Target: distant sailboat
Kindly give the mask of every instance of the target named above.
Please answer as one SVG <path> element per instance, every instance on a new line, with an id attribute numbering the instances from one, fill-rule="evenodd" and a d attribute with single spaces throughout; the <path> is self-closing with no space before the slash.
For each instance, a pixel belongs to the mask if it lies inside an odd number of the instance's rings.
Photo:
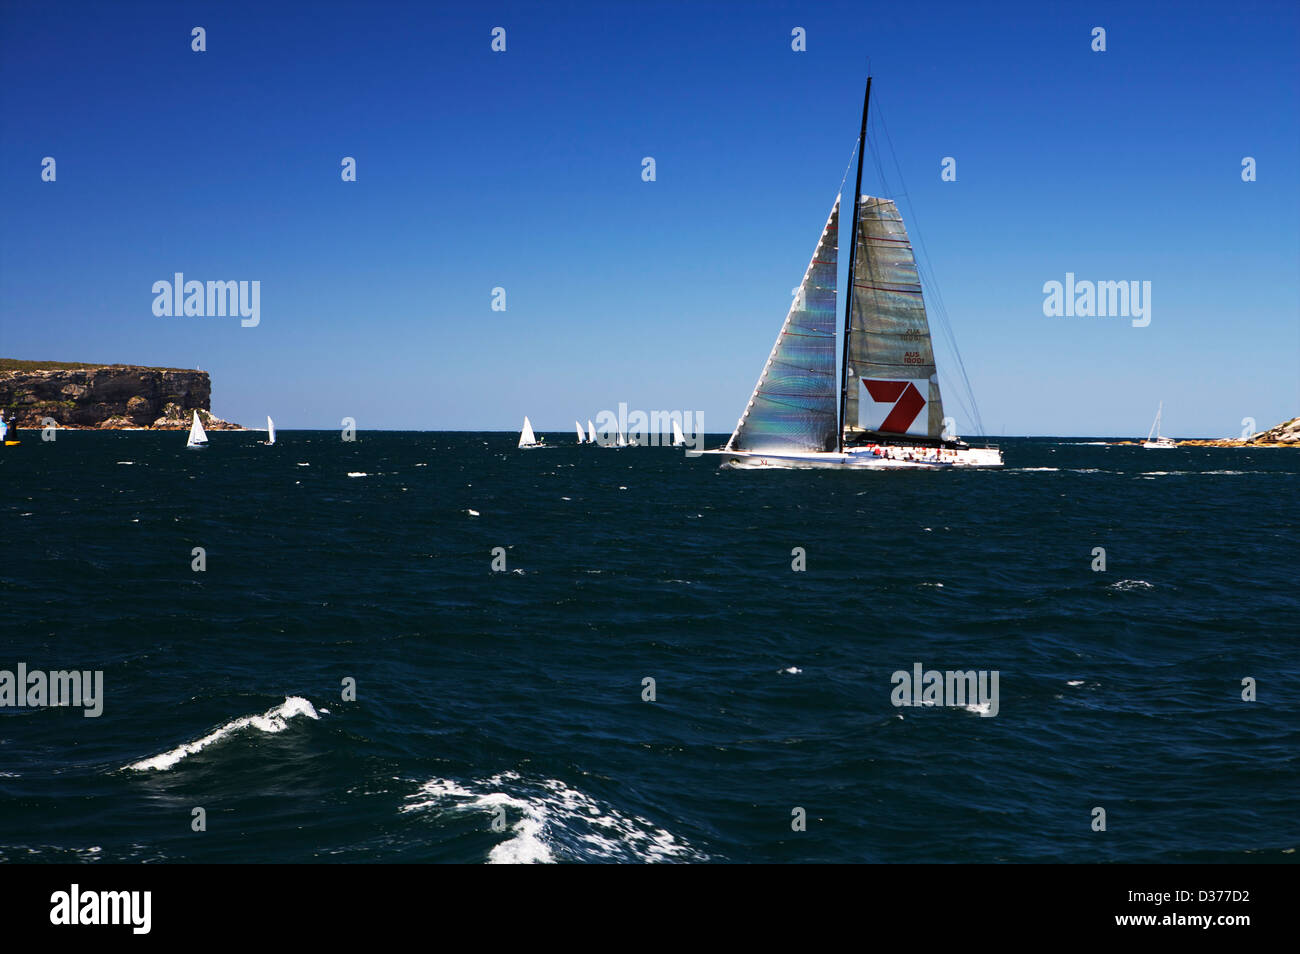
<path id="1" fill-rule="evenodd" d="M 1177 442 L 1171 438 L 1160 436 L 1160 430 L 1163 407 L 1162 400 L 1158 407 L 1158 411 L 1147 439 L 1142 446 L 1146 449 L 1164 449 L 1177 447 Z"/>
<path id="2" fill-rule="evenodd" d="M 587 443 L 596 443 L 596 431 L 591 420 L 589 418 L 587 430 L 588 438 Z"/>
<path id="3" fill-rule="evenodd" d="M 575 420 L 575 425 L 577 436 L 577 443 L 581 444 L 586 442 L 586 436 L 583 430 L 581 423 Z"/>
<path id="4" fill-rule="evenodd" d="M 840 200 L 837 196 L 795 297 L 749 401 L 726 446 L 711 453 L 724 455 L 724 465 L 743 468 L 926 469 L 1003 466 L 1001 451 L 995 447 L 972 447 L 951 433 L 946 424 L 930 330 L 912 245 L 894 200 L 860 195 L 871 79 L 867 79 L 851 215 L 849 278 L 852 285 L 845 304 L 843 358 L 836 387 L 836 314 Z"/>
<path id="5" fill-rule="evenodd" d="M 267 424 L 268 438 L 266 442 L 267 445 L 274 445 L 276 441 L 276 434 L 274 424 L 272 419 L 269 415 L 267 418 Z"/>
<path id="6" fill-rule="evenodd" d="M 674 419 L 672 422 L 672 432 L 673 432 L 672 447 L 678 447 L 685 446 L 686 442 L 683 432 L 679 423 Z"/>
<path id="7" fill-rule="evenodd" d="M 196 410 L 193 411 L 192 425 L 188 436 L 187 447 L 192 448 L 202 448 L 207 446 L 209 442 Z"/>
<path id="8" fill-rule="evenodd" d="M 526 415 L 518 444 L 518 448 L 532 448 L 542 446 L 542 442 L 537 439 L 529 419 Z"/>

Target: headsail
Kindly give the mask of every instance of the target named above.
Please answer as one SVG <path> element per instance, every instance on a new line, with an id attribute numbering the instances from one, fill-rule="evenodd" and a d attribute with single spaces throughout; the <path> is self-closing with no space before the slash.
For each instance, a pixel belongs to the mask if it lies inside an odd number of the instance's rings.
<path id="1" fill-rule="evenodd" d="M 677 447 L 684 446 L 686 442 L 682 429 L 675 417 L 671 422 L 672 432 L 672 446 Z"/>
<path id="2" fill-rule="evenodd" d="M 187 442 L 187 446 L 199 446 L 207 444 L 207 437 L 196 410 L 193 410 L 192 424 Z"/>
<path id="3" fill-rule="evenodd" d="M 575 424 L 577 436 L 577 443 L 581 444 L 586 441 L 586 436 L 580 422 L 575 421 Z"/>
<path id="4" fill-rule="evenodd" d="M 587 442 L 592 443 L 596 442 L 596 431 L 594 425 L 589 418 L 587 430 L 588 438 Z"/>
<path id="5" fill-rule="evenodd" d="M 275 442 L 276 436 L 274 424 L 272 419 L 269 415 L 267 418 L 268 432 L 268 437 L 267 444 L 272 446 Z"/>
<path id="6" fill-rule="evenodd" d="M 944 430 L 944 416 L 930 331 L 913 251 L 902 219 L 893 200 L 865 196 L 859 201 L 858 240 L 846 353 L 844 440 L 847 445 L 868 432 L 939 438 Z"/>
<path id="7" fill-rule="evenodd" d="M 727 450 L 761 451 L 827 451 L 835 448 L 837 401 L 835 339 L 839 196 L 837 197 L 794 300 L 748 404 L 726 446 Z"/>

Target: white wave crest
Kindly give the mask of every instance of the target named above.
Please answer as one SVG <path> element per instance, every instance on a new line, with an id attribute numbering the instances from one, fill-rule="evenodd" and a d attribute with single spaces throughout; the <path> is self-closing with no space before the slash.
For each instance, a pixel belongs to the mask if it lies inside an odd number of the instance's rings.
<path id="1" fill-rule="evenodd" d="M 1130 580 L 1126 579 L 1110 584 L 1110 588 L 1127 591 L 1138 589 L 1150 589 L 1155 587 L 1152 583 L 1142 580 Z"/>
<path id="2" fill-rule="evenodd" d="M 529 780 L 514 772 L 504 772 L 485 779 L 462 782 L 436 778 L 422 784 L 400 811 L 476 811 L 491 815 L 503 808 L 519 817 L 507 830 L 511 836 L 490 849 L 487 860 L 488 864 L 555 863 L 558 854 L 561 860 L 609 860 L 629 862 L 660 862 L 678 860 L 698 860 L 705 857 L 645 818 L 624 814 L 557 779 Z"/>
<path id="3" fill-rule="evenodd" d="M 287 728 L 287 721 L 295 716 L 304 715 L 312 719 L 320 719 L 317 711 L 309 701 L 300 696 L 286 697 L 285 702 L 262 714 L 242 717 L 225 724 L 194 742 L 186 743 L 164 753 L 127 765 L 125 769 L 136 771 L 167 770 L 189 755 L 196 753 L 240 730 L 251 727 L 263 732 L 278 733 Z"/>

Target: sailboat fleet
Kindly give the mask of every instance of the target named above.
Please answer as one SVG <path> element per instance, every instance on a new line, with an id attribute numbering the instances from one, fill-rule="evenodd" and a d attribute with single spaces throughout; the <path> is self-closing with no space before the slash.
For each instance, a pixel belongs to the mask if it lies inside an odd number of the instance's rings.
<path id="1" fill-rule="evenodd" d="M 621 448 L 632 446 L 619 426 L 612 437 L 601 441 L 597 436 L 597 429 L 589 418 L 585 432 L 580 421 L 575 420 L 576 444 L 596 444 L 608 448 Z M 523 449 L 547 447 L 543 438 L 537 436 L 533 428 L 529 417 L 525 416 L 517 447 Z M 674 420 L 672 424 L 673 435 L 671 445 L 675 447 L 685 446 L 686 441 L 679 424 Z"/>
<path id="2" fill-rule="evenodd" d="M 194 449 L 207 448 L 209 441 L 196 408 L 192 413 L 192 423 L 187 438 L 187 448 Z M 272 419 L 268 414 L 267 421 L 267 440 L 263 443 L 268 446 L 276 444 L 276 435 L 275 426 Z"/>
<path id="3" fill-rule="evenodd" d="M 1001 467 L 1002 455 L 997 447 L 973 447 L 947 431 L 934 353 L 914 252 L 894 200 L 860 195 L 871 81 L 868 77 L 857 151 L 857 175 L 851 219 L 849 272 L 852 288 L 846 298 L 840 376 L 836 386 L 836 316 L 839 219 L 841 196 L 837 196 L 776 341 L 736 427 L 723 448 L 704 452 L 725 456 L 724 466 L 744 468 L 920 469 Z"/>

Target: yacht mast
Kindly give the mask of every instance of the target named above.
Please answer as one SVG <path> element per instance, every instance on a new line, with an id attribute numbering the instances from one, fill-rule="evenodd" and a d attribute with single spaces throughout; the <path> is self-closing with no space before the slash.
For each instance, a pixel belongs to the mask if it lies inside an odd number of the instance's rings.
<path id="1" fill-rule="evenodd" d="M 845 311 L 844 336 L 842 354 L 840 407 L 838 416 L 837 451 L 844 451 L 844 433 L 846 425 L 844 418 L 848 384 L 847 376 L 848 364 L 849 331 L 852 305 L 855 289 L 855 279 L 859 214 L 861 202 L 861 185 L 871 81 L 870 75 L 866 85 L 859 141 L 857 170 L 852 205 L 851 245 Z"/>

